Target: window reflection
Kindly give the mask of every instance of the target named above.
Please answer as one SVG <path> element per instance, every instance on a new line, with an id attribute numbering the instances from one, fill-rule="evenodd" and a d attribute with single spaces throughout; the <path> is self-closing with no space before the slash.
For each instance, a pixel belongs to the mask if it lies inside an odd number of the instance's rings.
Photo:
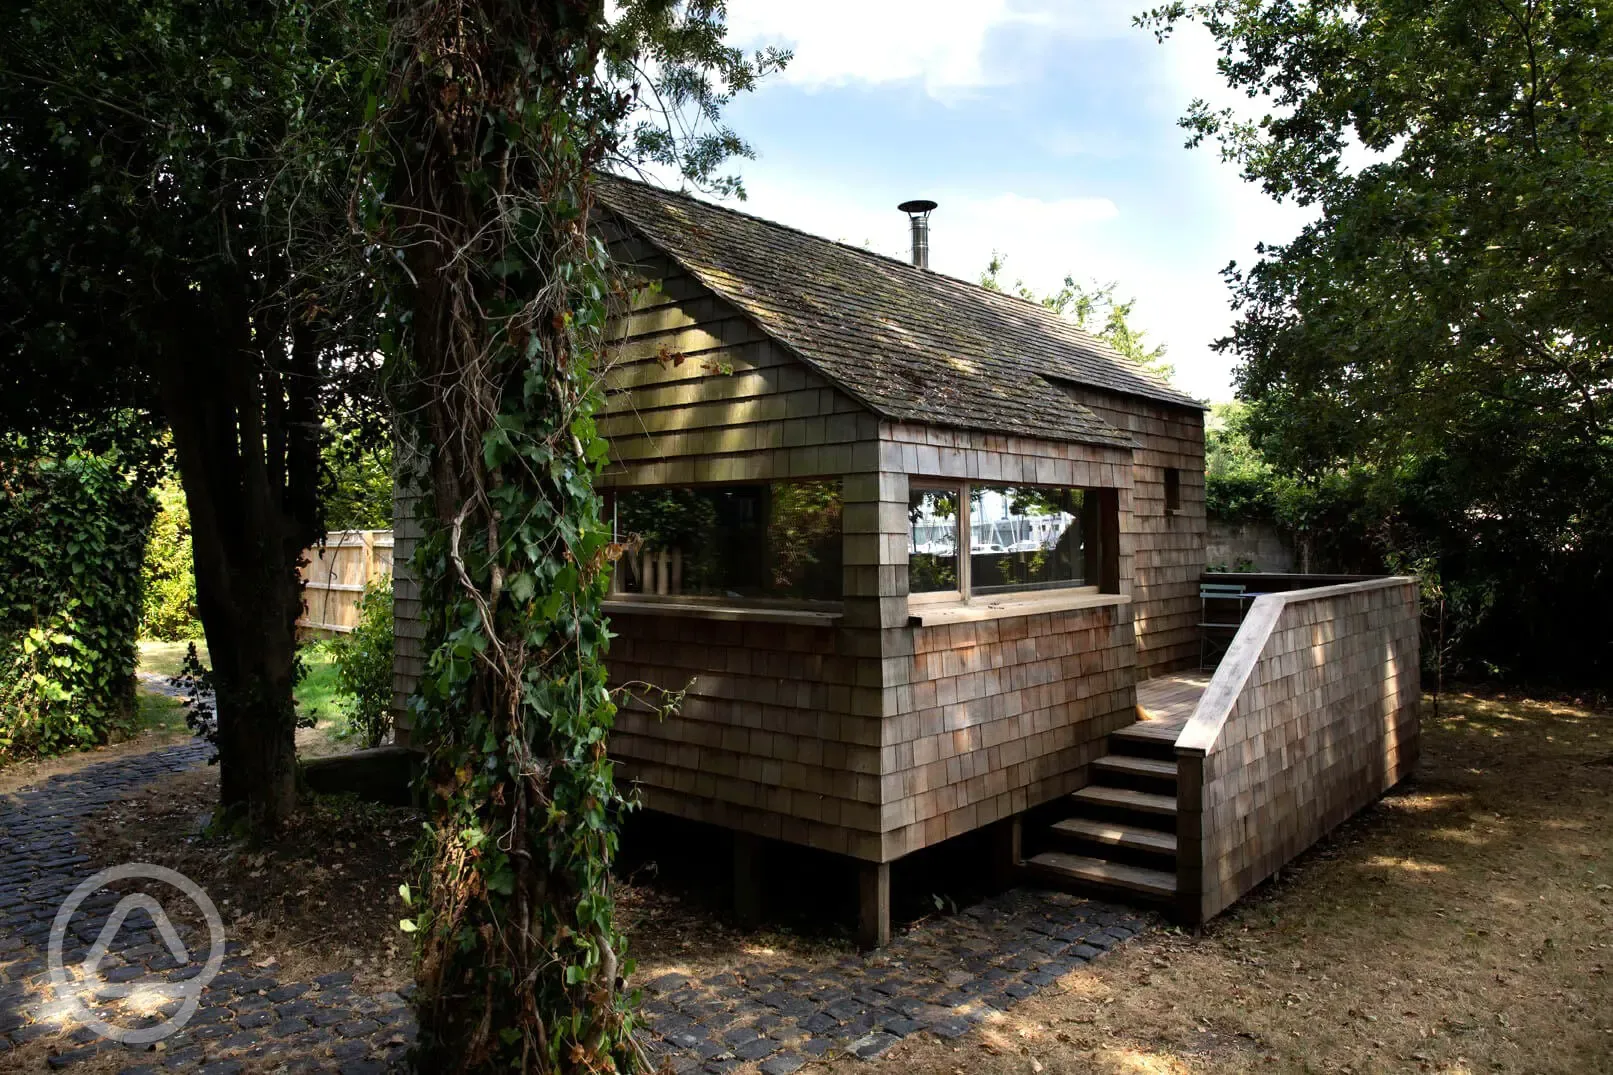
<path id="1" fill-rule="evenodd" d="M 912 488 L 909 499 L 909 593 L 958 591 L 957 571 L 958 493 L 952 490 Z"/>
<path id="2" fill-rule="evenodd" d="M 616 541 L 638 541 L 617 566 L 615 589 L 633 594 L 744 599 L 838 600 L 841 596 L 841 491 L 837 480 L 701 487 L 670 487 L 616 491 L 613 504 Z"/>
<path id="3" fill-rule="evenodd" d="M 970 566 L 972 592 L 1031 589 L 1043 587 L 1082 585 L 1087 582 L 1087 538 L 1097 498 L 1087 496 L 1083 490 L 1068 488 L 981 485 L 971 487 Z"/>

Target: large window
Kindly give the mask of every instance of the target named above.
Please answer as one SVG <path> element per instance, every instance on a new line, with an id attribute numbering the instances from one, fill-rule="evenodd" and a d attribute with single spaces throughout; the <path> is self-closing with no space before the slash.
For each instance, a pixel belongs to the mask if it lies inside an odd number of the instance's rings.
<path id="1" fill-rule="evenodd" d="M 614 492 L 609 508 L 617 541 L 638 544 L 617 564 L 615 590 L 627 594 L 736 600 L 767 599 L 801 601 L 839 600 L 842 592 L 841 557 L 841 494 L 839 480 L 694 487 L 668 487 Z"/>
<path id="2" fill-rule="evenodd" d="M 1106 583 L 1103 512 L 1114 500 L 1099 490 L 1058 487 L 970 483 L 934 485 L 914 481 L 909 490 L 909 593 L 919 601 L 1059 588 L 1099 588 Z M 959 550 L 966 541 L 968 554 L 960 561 Z"/>

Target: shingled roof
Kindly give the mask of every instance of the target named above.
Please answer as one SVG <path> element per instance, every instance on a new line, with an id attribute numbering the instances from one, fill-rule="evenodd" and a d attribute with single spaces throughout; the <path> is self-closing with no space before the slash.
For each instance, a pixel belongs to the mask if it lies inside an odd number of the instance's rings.
<path id="1" fill-rule="evenodd" d="M 1132 441 L 1057 386 L 1060 381 L 1182 406 L 1202 406 L 1041 305 L 677 193 L 617 177 L 602 177 L 599 194 L 604 205 L 703 284 L 755 321 L 761 329 L 873 411 L 890 419 L 1071 441 L 1130 445 Z"/>

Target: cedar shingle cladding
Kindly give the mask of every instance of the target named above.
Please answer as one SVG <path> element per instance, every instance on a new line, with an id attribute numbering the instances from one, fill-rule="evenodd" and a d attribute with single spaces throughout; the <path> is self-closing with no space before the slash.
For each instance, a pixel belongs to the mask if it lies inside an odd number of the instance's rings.
<path id="1" fill-rule="evenodd" d="M 1201 658 L 1198 623 L 1203 616 L 1198 590 L 1204 567 L 1207 536 L 1203 410 L 1125 396 L 1086 386 L 1063 383 L 1061 387 L 1111 424 L 1131 434 L 1138 447 L 1133 453 L 1133 497 L 1126 525 L 1135 538 L 1133 617 L 1137 638 L 1137 678 L 1146 679 L 1196 665 Z M 1165 469 L 1174 468 L 1179 474 L 1181 506 L 1175 513 L 1167 512 L 1165 502 Z"/>
<path id="2" fill-rule="evenodd" d="M 1123 605 L 918 628 L 907 624 L 906 514 L 909 476 L 1105 487 L 1118 495 L 1120 592 L 1142 596 L 1149 618 L 1176 631 L 1186 560 L 1202 559 L 1202 420 L 1196 403 L 1127 369 L 1088 341 L 1072 352 L 1064 323 L 1051 341 L 1039 307 L 686 199 L 612 182 L 606 201 L 619 210 L 635 191 L 635 217 L 666 211 L 658 231 L 620 217 L 606 226 L 613 253 L 659 287 L 636 298 L 619 323 L 601 427 L 613 441 L 607 487 L 839 477 L 844 497 L 844 613 L 836 625 L 805 626 L 618 613 L 609 665 L 613 683 L 641 679 L 690 692 L 680 713 L 660 722 L 644 706 L 624 706 L 612 744 L 625 776 L 640 781 L 648 806 L 682 816 L 884 862 L 1081 787 L 1107 733 L 1133 720 L 1138 652 L 1157 663 L 1183 659 L 1184 645 L 1173 637 L 1150 647 L 1133 635 L 1133 606 Z M 899 295 L 834 315 L 844 281 L 871 279 L 892 290 L 918 286 L 931 305 L 965 292 L 976 301 L 971 318 L 986 318 L 1002 303 L 1005 341 L 1027 333 L 1063 355 L 1060 373 L 1099 381 L 1090 399 L 1040 378 L 975 376 L 994 359 L 954 346 L 932 394 L 899 371 L 921 361 L 946 326 L 903 311 Z M 722 252 L 731 216 L 749 253 L 720 269 L 690 254 L 690 235 Z M 1184 464 L 1183 515 L 1164 522 L 1161 468 L 1167 458 Z M 811 271 L 800 258 L 831 247 L 833 268 L 807 297 L 769 291 L 786 277 L 806 288 Z M 906 316 L 919 317 L 928 341 L 906 347 Z M 945 335 L 976 350 L 990 346 L 983 330 Z M 1161 555 L 1154 543 L 1194 539 L 1199 550 Z M 771 231 L 808 251 L 783 252 L 761 243 Z M 769 256 L 793 258 L 793 273 L 761 271 Z M 859 351 L 854 323 L 873 337 Z"/>

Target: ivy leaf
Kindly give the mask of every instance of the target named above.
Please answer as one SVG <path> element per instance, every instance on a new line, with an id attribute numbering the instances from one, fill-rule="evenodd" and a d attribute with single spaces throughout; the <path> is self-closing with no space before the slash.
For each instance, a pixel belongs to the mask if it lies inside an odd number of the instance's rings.
<path id="1" fill-rule="evenodd" d="M 508 584 L 508 588 L 511 595 L 518 603 L 524 604 L 532 599 L 536 588 L 536 580 L 530 572 L 521 572 L 513 577 Z"/>

